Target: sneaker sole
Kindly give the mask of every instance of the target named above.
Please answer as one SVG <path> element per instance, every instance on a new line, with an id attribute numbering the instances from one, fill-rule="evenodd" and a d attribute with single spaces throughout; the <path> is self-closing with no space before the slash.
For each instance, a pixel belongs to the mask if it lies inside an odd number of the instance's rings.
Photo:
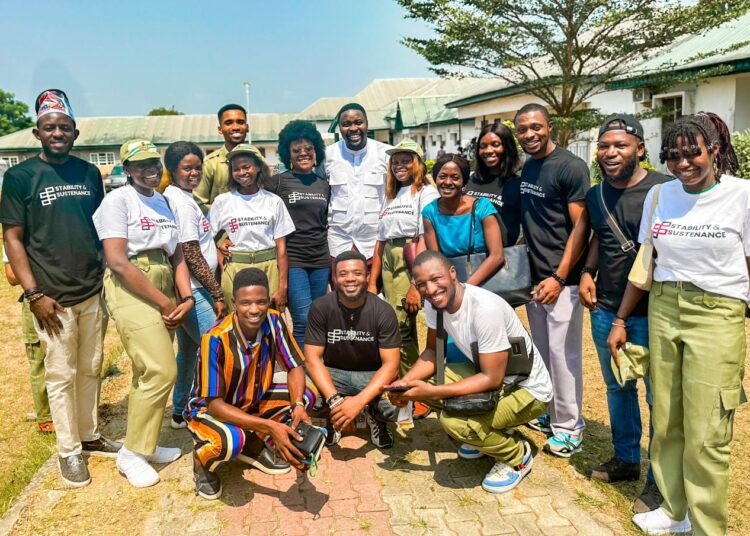
<path id="1" fill-rule="evenodd" d="M 553 430 L 549 427 L 545 427 L 530 423 L 526 423 L 525 425 L 529 428 L 536 431 L 549 435 L 551 435 Z"/>
<path id="2" fill-rule="evenodd" d="M 183 421 L 182 423 L 177 423 L 174 421 L 170 420 L 170 426 L 171 428 L 176 430 L 183 429 L 187 428 L 187 422 Z"/>
<path id="3" fill-rule="evenodd" d="M 578 453 L 582 451 L 582 447 L 578 447 L 572 450 L 568 451 L 556 451 L 552 449 L 546 443 L 544 447 L 544 452 L 558 457 L 565 458 L 569 458 L 573 455 Z"/>
<path id="4" fill-rule="evenodd" d="M 634 525 L 638 527 L 640 530 L 646 534 L 652 534 L 656 535 L 661 534 L 684 534 L 692 532 L 692 525 L 689 523 L 680 525 L 666 529 L 649 529 L 639 524 L 633 520 Z"/>
<path id="5" fill-rule="evenodd" d="M 152 483 L 148 483 L 144 485 L 137 485 L 132 482 L 127 476 L 125 472 L 123 471 L 118 467 L 118 470 L 119 474 L 126 478 L 129 484 L 134 487 L 138 489 L 140 489 L 154 486 L 160 482 L 160 478 L 158 478 L 158 474 L 156 481 Z"/>
<path id="6" fill-rule="evenodd" d="M 238 460 L 257 469 L 265 474 L 272 475 L 280 475 L 289 473 L 292 469 L 291 465 L 284 469 L 270 469 L 258 462 L 254 459 L 241 454 L 237 456 L 237 460 Z"/>
<path id="7" fill-rule="evenodd" d="M 468 454 L 462 453 L 460 449 L 458 452 L 458 456 L 462 459 L 467 460 L 473 460 L 482 458 L 486 455 L 483 453 L 478 451 L 477 453 Z"/>
<path id="8" fill-rule="evenodd" d="M 220 498 L 222 496 L 223 492 L 223 485 L 216 493 L 212 494 L 207 494 L 207 493 L 196 490 L 197 494 L 202 498 L 206 500 L 216 500 Z"/>

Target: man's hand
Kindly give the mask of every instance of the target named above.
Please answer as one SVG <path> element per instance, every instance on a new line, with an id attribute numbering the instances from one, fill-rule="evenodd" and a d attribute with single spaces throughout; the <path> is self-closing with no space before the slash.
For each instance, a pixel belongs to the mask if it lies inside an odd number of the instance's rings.
<path id="1" fill-rule="evenodd" d="M 421 297 L 415 286 L 411 284 L 407 292 L 404 305 L 404 309 L 407 313 L 412 314 L 416 314 L 421 308 Z"/>
<path id="2" fill-rule="evenodd" d="M 607 341 L 610 352 L 617 366 L 620 366 L 618 351 L 627 341 L 627 334 L 625 326 L 619 325 L 612 325 Z"/>
<path id="3" fill-rule="evenodd" d="M 435 400 L 439 399 L 436 393 L 436 386 L 433 385 L 421 380 L 410 380 L 401 383 L 411 389 L 399 395 L 405 400 L 417 401 L 422 400 Z"/>
<path id="4" fill-rule="evenodd" d="M 386 392 L 390 403 L 394 406 L 400 408 L 406 407 L 409 401 L 400 396 L 404 393 L 400 392 Z M 406 381 L 399 379 L 384 387 L 384 388 L 401 387 L 406 386 Z"/>
<path id="5" fill-rule="evenodd" d="M 227 306 L 225 301 L 222 300 L 214 302 L 214 309 L 217 319 L 221 319 L 225 317 L 227 312 Z"/>
<path id="6" fill-rule="evenodd" d="M 165 325 L 169 330 L 176 330 L 185 318 L 194 305 L 194 300 L 187 300 L 175 307 L 169 315 L 163 315 L 162 318 Z"/>
<path id="7" fill-rule="evenodd" d="M 287 293 L 286 289 L 278 288 L 276 292 L 271 296 L 271 300 L 272 306 L 276 309 L 281 313 L 283 313 L 287 304 Z"/>
<path id="8" fill-rule="evenodd" d="M 46 295 L 41 298 L 36 300 L 30 304 L 30 309 L 36 318 L 41 329 L 51 336 L 55 336 L 59 335 L 64 326 L 56 313 L 66 311 L 57 301 Z"/>
<path id="9" fill-rule="evenodd" d="M 555 304 L 562 290 L 562 287 L 558 281 L 551 277 L 548 277 L 539 283 L 532 291 L 533 301 L 538 302 L 544 305 L 550 305 Z"/>
<path id="10" fill-rule="evenodd" d="M 337 430 L 344 430 L 352 423 L 354 423 L 357 417 L 365 407 L 366 403 L 362 402 L 357 396 L 350 396 L 348 397 L 344 397 L 344 402 L 331 409 L 331 422 Z"/>
<path id="11" fill-rule="evenodd" d="M 303 457 L 302 453 L 292 444 L 291 439 L 301 441 L 302 437 L 291 428 L 285 424 L 269 420 L 267 425 L 270 429 L 269 433 L 273 441 L 275 447 L 281 456 L 289 463 L 298 469 L 304 471 L 306 467 L 301 460 Z"/>
<path id="12" fill-rule="evenodd" d="M 579 300 L 582 305 L 591 311 L 595 310 L 597 306 L 596 285 L 591 274 L 585 272 L 582 273 L 579 285 Z"/>
<path id="13" fill-rule="evenodd" d="M 312 421 L 310 417 L 302 406 L 296 406 L 292 414 L 292 418 L 291 429 L 296 430 L 300 423 L 303 422 L 312 425 Z"/>

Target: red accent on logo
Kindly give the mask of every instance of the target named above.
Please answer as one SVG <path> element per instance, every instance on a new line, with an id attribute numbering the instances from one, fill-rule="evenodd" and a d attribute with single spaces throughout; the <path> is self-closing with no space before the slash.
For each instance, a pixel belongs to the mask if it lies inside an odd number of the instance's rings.
<path id="1" fill-rule="evenodd" d="M 657 238 L 662 235 L 667 235 L 671 227 L 671 222 L 661 222 L 653 225 L 652 233 L 654 238 Z"/>
<path id="2" fill-rule="evenodd" d="M 239 226 L 237 223 L 237 222 L 236 218 L 234 218 L 230 220 L 229 224 L 230 230 L 231 232 L 235 232 L 238 230 Z"/>
<path id="3" fill-rule="evenodd" d="M 210 225 L 207 219 L 203 218 L 202 222 L 202 226 L 203 232 L 208 232 L 210 228 Z"/>
<path id="4" fill-rule="evenodd" d="M 141 229 L 147 231 L 152 229 L 156 227 L 156 224 L 151 219 L 147 217 L 144 217 L 140 219 Z"/>

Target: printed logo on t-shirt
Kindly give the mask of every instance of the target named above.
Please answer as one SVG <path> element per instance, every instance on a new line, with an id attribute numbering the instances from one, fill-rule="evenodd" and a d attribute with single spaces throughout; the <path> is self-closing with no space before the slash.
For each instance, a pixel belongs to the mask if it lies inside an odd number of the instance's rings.
<path id="1" fill-rule="evenodd" d="M 204 233 L 209 231 L 210 227 L 210 224 L 208 220 L 204 217 L 203 217 L 201 221 L 202 229 Z"/>
<path id="2" fill-rule="evenodd" d="M 156 223 L 148 217 L 144 217 L 140 219 L 141 229 L 147 231 L 152 229 L 156 227 Z"/>
<path id="3" fill-rule="evenodd" d="M 342 341 L 374 342 L 375 338 L 369 331 L 335 329 L 327 333 L 327 342 L 333 344 Z"/>
<path id="4" fill-rule="evenodd" d="M 723 231 L 717 224 L 683 225 L 668 221 L 654 223 L 652 231 L 654 240 L 662 236 L 668 236 L 692 238 L 700 238 L 717 239 L 726 238 L 726 231 Z"/>
<path id="5" fill-rule="evenodd" d="M 523 181 L 520 185 L 520 194 L 530 194 L 542 198 L 546 198 L 546 194 L 543 191 L 541 186 L 533 184 Z"/>
<path id="6" fill-rule="evenodd" d="M 327 203 L 327 198 L 323 194 L 314 192 L 302 192 L 294 191 L 289 194 L 288 199 L 289 204 L 294 204 L 300 201 L 321 201 Z"/>
<path id="7" fill-rule="evenodd" d="M 41 206 L 49 206 L 57 199 L 65 197 L 89 197 L 93 194 L 86 185 L 60 185 L 47 187 L 38 194 L 41 201 Z"/>
<path id="8" fill-rule="evenodd" d="M 145 216 L 140 219 L 141 230 L 146 231 L 150 231 L 158 226 L 165 228 L 172 228 L 176 229 L 176 225 L 174 221 L 166 218 L 162 218 L 154 219 Z"/>
<path id="9" fill-rule="evenodd" d="M 251 217 L 246 217 L 232 218 L 229 223 L 229 228 L 232 233 L 236 232 L 240 227 L 257 226 L 268 226 L 271 222 L 271 218 L 267 216 L 253 216 Z"/>
<path id="10" fill-rule="evenodd" d="M 392 216 L 398 214 L 402 214 L 412 216 L 414 215 L 414 208 L 412 204 L 403 204 L 399 205 L 391 206 L 382 211 L 380 215 L 380 220 L 388 216 Z"/>
<path id="11" fill-rule="evenodd" d="M 485 192 L 480 192 L 468 190 L 467 189 L 466 194 L 477 198 L 482 197 L 487 198 L 494 205 L 499 207 L 503 207 L 502 195 L 493 193 Z"/>

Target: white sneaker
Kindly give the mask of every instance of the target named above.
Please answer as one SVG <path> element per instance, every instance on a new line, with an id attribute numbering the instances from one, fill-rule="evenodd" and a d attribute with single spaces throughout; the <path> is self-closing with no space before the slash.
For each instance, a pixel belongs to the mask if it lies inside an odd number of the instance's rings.
<path id="1" fill-rule="evenodd" d="M 458 450 L 458 455 L 460 458 L 469 460 L 478 459 L 484 457 L 484 454 L 473 446 L 465 443 L 463 443 Z"/>
<path id="2" fill-rule="evenodd" d="M 118 471 L 126 477 L 131 485 L 137 488 L 143 488 L 152 486 L 158 483 L 160 480 L 158 473 L 148 463 L 143 455 L 129 451 L 123 445 L 118 454 L 116 464 Z"/>
<path id="3" fill-rule="evenodd" d="M 533 464 L 533 458 L 529 443 L 524 440 L 524 455 L 521 464 L 515 467 L 511 467 L 499 461 L 498 460 L 485 477 L 482 483 L 483 490 L 492 493 L 504 493 L 509 491 L 516 487 L 529 473 Z"/>
<path id="4" fill-rule="evenodd" d="M 682 521 L 676 521 L 670 518 L 661 507 L 653 511 L 635 514 L 632 519 L 634 524 L 647 534 L 660 534 L 683 533 L 691 532 L 692 528 L 690 521 L 687 515 Z"/>
<path id="5" fill-rule="evenodd" d="M 182 454 L 180 448 L 172 448 L 157 446 L 155 451 L 153 454 L 145 456 L 146 460 L 151 463 L 161 464 L 165 464 L 173 462 L 180 458 Z"/>

